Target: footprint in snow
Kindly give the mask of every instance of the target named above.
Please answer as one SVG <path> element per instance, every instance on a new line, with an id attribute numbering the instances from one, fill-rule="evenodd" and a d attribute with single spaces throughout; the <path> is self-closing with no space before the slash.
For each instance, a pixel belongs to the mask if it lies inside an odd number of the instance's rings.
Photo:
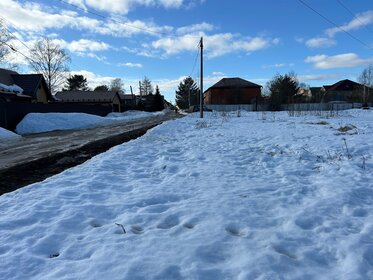
<path id="1" fill-rule="evenodd" d="M 191 223 L 187 223 L 189 222 L 185 223 L 184 222 L 183 227 L 184 227 L 188 229 L 193 229 L 195 226 L 195 224 Z"/>
<path id="2" fill-rule="evenodd" d="M 135 234 L 142 234 L 144 233 L 144 229 L 141 227 L 137 225 L 133 225 L 132 227 L 131 225 L 131 232 Z"/>
<path id="3" fill-rule="evenodd" d="M 157 225 L 157 228 L 160 229 L 169 229 L 174 227 L 178 225 L 179 224 L 179 220 L 178 216 L 174 215 L 172 215 L 167 217 L 161 222 L 161 223 Z"/>
<path id="4" fill-rule="evenodd" d="M 100 223 L 100 222 L 96 220 L 92 220 L 89 224 L 90 224 L 90 226 L 94 227 L 92 228 L 97 228 L 102 227 L 102 223 Z"/>
<path id="5" fill-rule="evenodd" d="M 245 236 L 245 232 L 244 230 L 239 228 L 238 226 L 234 225 L 230 225 L 225 228 L 225 229 L 227 233 L 233 236 L 237 237 L 241 237 Z"/>

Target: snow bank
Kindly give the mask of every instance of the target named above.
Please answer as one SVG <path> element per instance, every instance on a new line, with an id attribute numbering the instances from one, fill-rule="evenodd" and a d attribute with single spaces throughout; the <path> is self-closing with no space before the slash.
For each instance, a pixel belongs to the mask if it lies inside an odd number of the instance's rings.
<path id="1" fill-rule="evenodd" d="M 290 117 L 285 113 L 242 113 L 240 117 L 234 114 L 207 113 L 202 121 L 196 114 L 160 125 L 142 137 L 114 148 L 78 166 L 46 180 L 0 197 L 0 270 L 4 279 L 373 279 L 373 111 L 348 111 L 335 118 L 323 118 L 312 116 Z"/>
<path id="2" fill-rule="evenodd" d="M 122 113 L 111 113 L 105 117 L 81 113 L 33 113 L 27 114 L 21 122 L 17 125 L 16 130 L 18 134 L 28 134 L 44 132 L 58 130 L 79 129 L 97 126 L 112 124 L 116 122 L 120 122 L 153 116 L 166 113 L 164 111 L 155 113 L 151 113 L 134 111 Z"/>
<path id="3" fill-rule="evenodd" d="M 30 113 L 25 116 L 22 121 L 18 124 L 16 128 L 16 132 L 20 134 L 27 134 L 44 132 L 56 130 L 60 130 L 77 129 L 84 128 L 101 125 L 105 125 L 113 123 L 113 121 L 109 119 L 99 116 L 81 113 Z"/>
<path id="4" fill-rule="evenodd" d="M 1 127 L 0 128 L 0 141 L 4 140 L 8 140 L 19 139 L 21 138 L 21 136 L 17 134 L 5 129 Z"/>

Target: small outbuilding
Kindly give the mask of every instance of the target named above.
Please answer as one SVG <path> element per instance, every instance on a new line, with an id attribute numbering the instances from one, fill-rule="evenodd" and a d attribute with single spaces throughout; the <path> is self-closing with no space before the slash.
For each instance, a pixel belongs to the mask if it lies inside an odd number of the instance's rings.
<path id="1" fill-rule="evenodd" d="M 118 92 L 114 91 L 61 91 L 56 93 L 55 97 L 57 102 L 70 103 L 78 103 L 86 105 L 98 105 L 111 106 L 113 112 L 121 112 L 121 100 Z"/>
<path id="2" fill-rule="evenodd" d="M 246 104 L 254 104 L 261 96 L 261 90 L 262 86 L 240 78 L 237 77 L 233 78 L 224 78 L 206 90 L 204 94 L 205 96 L 205 104 L 218 105 L 223 105 Z"/>

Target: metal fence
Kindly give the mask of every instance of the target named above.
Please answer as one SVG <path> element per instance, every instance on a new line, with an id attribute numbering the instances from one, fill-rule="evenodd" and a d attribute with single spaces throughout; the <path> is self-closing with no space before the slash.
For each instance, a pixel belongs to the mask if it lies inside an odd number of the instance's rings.
<path id="1" fill-rule="evenodd" d="M 332 110 L 336 111 L 341 110 L 345 110 L 355 108 L 361 108 L 363 103 L 298 103 L 296 104 L 287 104 L 281 105 L 281 110 L 284 111 L 328 111 Z M 225 112 L 242 110 L 249 111 L 269 111 L 270 109 L 269 104 L 246 104 L 228 105 L 224 105 L 210 104 L 205 106 L 215 111 L 225 111 Z M 372 106 L 372 103 L 367 105 Z"/>

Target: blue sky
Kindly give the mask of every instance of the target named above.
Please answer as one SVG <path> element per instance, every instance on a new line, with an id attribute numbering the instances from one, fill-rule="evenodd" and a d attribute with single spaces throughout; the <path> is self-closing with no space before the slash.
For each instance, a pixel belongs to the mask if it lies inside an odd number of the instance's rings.
<path id="1" fill-rule="evenodd" d="M 204 89 L 216 82 L 223 77 L 240 77 L 265 86 L 266 82 L 277 73 L 283 74 L 293 70 L 298 76 L 299 80 L 314 87 L 333 83 L 341 79 L 350 79 L 355 80 L 366 66 L 373 63 L 373 2 L 369 0 L 301 0 L 222 1 L 202 0 L 114 0 L 110 1 L 90 0 L 34 0 L 26 1 L 0 0 L 0 17 L 17 39 L 12 39 L 12 45 L 21 52 L 26 54 L 35 41 L 42 36 L 49 36 L 69 52 L 72 59 L 70 69 L 72 73 L 82 74 L 87 77 L 91 87 L 104 83 L 108 84 L 112 78 L 121 78 L 128 93 L 130 84 L 138 92 L 138 81 L 145 76 L 151 79 L 154 85 L 159 85 L 161 93 L 169 100 L 173 101 L 177 86 L 182 79 L 189 75 L 197 80 L 199 73 L 199 60 L 194 68 L 198 50 L 199 37 L 204 36 Z M 15 53 L 12 59 L 21 65 L 21 69 L 25 72 L 29 71 L 22 56 Z M 330 22 L 318 15 L 315 10 L 327 18 Z M 314 11 L 304 5 L 309 5 Z"/>

